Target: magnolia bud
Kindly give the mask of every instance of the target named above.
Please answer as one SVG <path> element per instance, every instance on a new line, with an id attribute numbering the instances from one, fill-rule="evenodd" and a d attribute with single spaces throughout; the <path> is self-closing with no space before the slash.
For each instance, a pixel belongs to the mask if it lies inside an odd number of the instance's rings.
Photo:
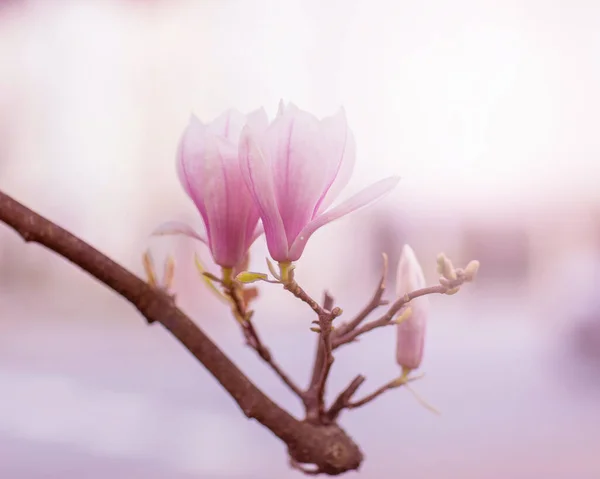
<path id="1" fill-rule="evenodd" d="M 423 355 L 427 318 L 428 318 L 429 302 L 425 295 L 410 301 L 410 312 L 407 318 L 404 312 L 399 316 L 403 319 L 397 322 L 397 341 L 396 356 L 397 362 L 404 371 L 414 370 L 420 366 Z M 399 298 L 413 291 L 425 287 L 425 280 L 423 272 L 414 252 L 409 246 L 405 245 L 398 265 L 397 276 L 397 294 Z"/>
<path id="2" fill-rule="evenodd" d="M 413 250 L 409 245 L 405 245 L 402 250 L 401 256 L 398 264 L 396 280 L 396 293 L 399 298 L 411 292 L 426 287 L 425 279 L 423 271 L 419 263 Z"/>
<path id="3" fill-rule="evenodd" d="M 479 261 L 475 260 L 473 260 L 469 262 L 464 271 L 466 281 L 473 281 L 477 273 L 480 266 L 480 265 Z"/>
<path id="4" fill-rule="evenodd" d="M 457 276 L 453 265 L 450 259 L 446 257 L 445 253 L 440 253 L 437 258 L 438 270 L 439 274 L 440 274 L 447 279 L 453 281 L 457 279 Z"/>

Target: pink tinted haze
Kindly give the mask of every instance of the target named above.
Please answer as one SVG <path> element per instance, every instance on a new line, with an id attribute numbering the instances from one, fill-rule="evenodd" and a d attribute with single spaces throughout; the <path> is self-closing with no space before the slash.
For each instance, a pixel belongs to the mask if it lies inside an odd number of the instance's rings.
<path id="1" fill-rule="evenodd" d="M 429 300 L 426 296 L 413 299 L 408 305 L 411 309 L 410 316 L 397 325 L 397 342 L 396 355 L 397 363 L 405 370 L 414 370 L 420 366 L 423 356 L 426 328 L 429 311 Z M 397 296 L 399 297 L 426 286 L 424 274 L 413 250 L 409 245 L 404 245 L 397 271 Z"/>
<path id="2" fill-rule="evenodd" d="M 400 179 L 393 177 L 377 182 L 334 208 L 327 210 L 351 178 L 355 160 L 355 143 L 342 108 L 336 115 L 321 120 L 291 104 L 285 105 L 281 103 L 276 117 L 263 134 L 250 125 L 245 128 L 240 141 L 240 158 L 242 174 L 259 209 L 270 254 L 274 260 L 282 262 L 295 261 L 301 256 L 309 238 L 318 228 L 379 198 L 394 187 Z"/>
<path id="3" fill-rule="evenodd" d="M 184 234 L 200 240 L 208 245 L 215 263 L 223 267 L 234 267 L 240 263 L 257 235 L 258 210 L 242 176 L 238 156 L 238 144 L 242 130 L 247 125 L 257 134 L 261 134 L 267 128 L 268 120 L 265 111 L 261 109 L 246 116 L 235 110 L 229 110 L 209 124 L 204 124 L 193 115 L 180 141 L 177 156 L 177 171 L 181 184 L 198 209 L 205 225 L 206 235 L 200 235 L 185 223 L 171 222 L 161 225 L 153 234 Z"/>

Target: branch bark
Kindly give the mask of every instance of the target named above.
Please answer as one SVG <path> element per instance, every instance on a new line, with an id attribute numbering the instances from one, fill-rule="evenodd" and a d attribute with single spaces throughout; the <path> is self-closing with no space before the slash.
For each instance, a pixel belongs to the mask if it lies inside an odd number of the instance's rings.
<path id="1" fill-rule="evenodd" d="M 92 247 L 67 231 L 24 206 L 6 194 L 0 192 L 0 220 L 10 226 L 28 242 L 36 242 L 55 252 L 79 267 L 113 290 L 136 307 L 149 323 L 159 322 L 195 357 L 199 360 L 233 398 L 246 416 L 256 420 L 269 429 L 287 445 L 291 460 L 299 464 L 314 464 L 318 472 L 335 475 L 359 468 L 363 458 L 361 451 L 353 441 L 337 424 L 317 425 L 298 420 L 276 404 L 251 382 L 242 372 L 204 333 L 192 320 L 176 307 L 174 299 L 162 290 L 151 286 Z"/>

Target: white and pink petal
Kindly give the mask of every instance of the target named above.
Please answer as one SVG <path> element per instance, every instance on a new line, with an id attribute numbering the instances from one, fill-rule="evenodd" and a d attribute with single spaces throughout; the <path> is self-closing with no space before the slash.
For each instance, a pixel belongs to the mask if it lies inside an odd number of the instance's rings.
<path id="1" fill-rule="evenodd" d="M 316 230 L 329 223 L 335 220 L 361 208 L 381 198 L 395 187 L 399 181 L 399 177 L 390 177 L 379 181 L 371 185 L 330 210 L 318 216 L 307 225 L 300 233 L 292 245 L 290 249 L 289 257 L 291 261 L 297 260 L 302 254 L 308 240 Z"/>

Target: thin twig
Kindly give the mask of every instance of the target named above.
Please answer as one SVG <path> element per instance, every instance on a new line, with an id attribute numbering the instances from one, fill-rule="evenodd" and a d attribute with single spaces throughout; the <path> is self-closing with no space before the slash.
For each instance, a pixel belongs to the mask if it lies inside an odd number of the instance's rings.
<path id="1" fill-rule="evenodd" d="M 288 387 L 293 393 L 301 399 L 303 399 L 304 394 L 301 389 L 277 363 L 274 359 L 270 351 L 261 340 L 255 327 L 252 321 L 252 312 L 248 311 L 242 297 L 242 292 L 239 285 L 233 283 L 226 288 L 226 294 L 232 301 L 232 305 L 234 310 L 234 314 L 237 318 L 245 338 L 246 344 L 254 350 L 259 356 L 275 373 Z"/>
<path id="2" fill-rule="evenodd" d="M 355 402 L 348 402 L 343 406 L 348 409 L 353 409 L 358 408 L 372 401 L 387 391 L 391 389 L 395 389 L 405 385 L 406 384 L 421 378 L 423 376 L 421 375 L 408 378 L 397 378 L 390 381 L 379 388 L 372 393 L 359 400 Z"/>
<path id="3" fill-rule="evenodd" d="M 392 320 L 403 306 L 410 301 L 419 297 L 431 294 L 443 294 L 449 289 L 441 284 L 413 291 L 398 299 L 388 310 L 384 315 L 377 319 L 369 322 L 343 335 L 334 337 L 332 346 L 334 350 L 342 345 L 347 344 L 355 340 L 359 336 L 377 328 L 395 324 Z"/>
<path id="4" fill-rule="evenodd" d="M 316 301 L 312 298 L 300 287 L 296 281 L 292 280 L 284 284 L 284 288 L 292 293 L 296 297 L 305 303 L 309 305 L 314 312 L 319 316 L 327 315 L 328 311 L 324 308 Z"/>
<path id="5" fill-rule="evenodd" d="M 338 396 L 334 401 L 331 406 L 327 412 L 327 416 L 330 421 L 335 421 L 338 417 L 341 412 L 346 406 L 350 401 L 352 397 L 363 383 L 367 379 L 362 375 L 357 375 L 351 382 Z"/>
<path id="6" fill-rule="evenodd" d="M 349 332 L 355 329 L 374 311 L 381 306 L 387 305 L 389 302 L 385 300 L 381 300 L 386 289 L 386 282 L 388 271 L 388 256 L 384 253 L 382 254 L 383 260 L 382 273 L 377 287 L 369 303 L 359 312 L 357 316 L 347 323 L 341 324 L 336 330 L 334 334 L 334 338 L 343 336 Z"/>
<path id="7" fill-rule="evenodd" d="M 251 338 L 249 344 L 270 367 L 276 374 L 288 387 L 295 395 L 302 399 L 304 394 L 301 389 L 281 367 L 274 359 L 269 349 L 262 342 L 251 320 L 247 320 L 244 331 L 248 333 L 248 337 Z"/>

